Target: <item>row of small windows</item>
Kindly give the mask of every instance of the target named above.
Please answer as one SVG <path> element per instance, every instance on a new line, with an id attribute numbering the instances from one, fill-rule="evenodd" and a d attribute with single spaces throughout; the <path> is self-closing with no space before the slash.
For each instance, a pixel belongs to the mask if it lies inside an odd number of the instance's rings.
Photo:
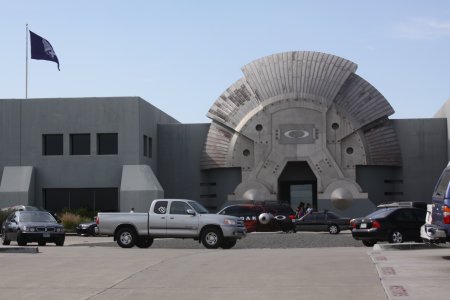
<path id="1" fill-rule="evenodd" d="M 118 133 L 99 133 L 97 136 L 97 155 L 114 155 L 118 154 Z M 43 155 L 49 156 L 50 155 L 63 155 L 64 153 L 63 148 L 64 134 L 44 134 L 42 141 Z M 91 147 L 90 134 L 70 134 L 70 155 L 91 155 Z"/>

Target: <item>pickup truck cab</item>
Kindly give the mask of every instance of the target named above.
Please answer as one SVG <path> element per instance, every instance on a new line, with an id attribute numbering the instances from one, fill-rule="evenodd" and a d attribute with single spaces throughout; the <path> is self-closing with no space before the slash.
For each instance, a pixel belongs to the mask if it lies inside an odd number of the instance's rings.
<path id="1" fill-rule="evenodd" d="M 429 243 L 441 243 L 450 242 L 450 188 L 449 184 L 450 178 L 450 165 L 449 163 L 442 173 L 436 185 L 432 198 L 432 204 L 428 206 L 427 212 L 426 223 L 421 228 L 421 237 L 424 242 Z"/>
<path id="2" fill-rule="evenodd" d="M 154 238 L 192 238 L 195 240 L 201 241 L 206 248 L 213 249 L 220 247 L 226 249 L 232 248 L 236 244 L 237 240 L 246 236 L 246 231 L 243 221 L 236 217 L 225 215 L 210 214 L 207 209 L 195 201 L 183 199 L 157 199 L 152 202 L 148 213 L 98 213 L 96 222 L 98 226 L 99 234 L 112 235 L 120 247 L 125 248 L 130 248 L 135 245 L 141 248 L 147 248 L 151 246 Z"/>

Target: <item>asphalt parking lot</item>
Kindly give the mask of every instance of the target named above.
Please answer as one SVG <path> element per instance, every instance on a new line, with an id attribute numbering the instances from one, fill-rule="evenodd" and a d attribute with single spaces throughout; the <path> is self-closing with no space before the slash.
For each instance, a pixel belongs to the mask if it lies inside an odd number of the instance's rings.
<path id="1" fill-rule="evenodd" d="M 268 299 L 281 298 L 304 299 L 428 299 L 432 297 L 446 298 L 446 284 L 450 278 L 450 248 L 411 250 L 393 250 L 380 247 L 374 249 L 348 243 L 352 239 L 349 233 L 332 236 L 328 234 L 303 232 L 294 234 L 268 233 L 251 234 L 230 250 L 208 250 L 192 240 L 157 240 L 150 249 L 122 249 L 112 242 L 112 237 L 90 237 L 68 236 L 64 247 L 48 246 L 38 247 L 39 253 L 33 254 L 0 252 L 2 267 L 0 284 L 1 298 L 28 299 L 121 299 L 128 297 L 135 299 Z M 36 248 L 37 244 L 30 244 L 27 248 Z M 328 246 L 317 246 L 328 241 Z"/>

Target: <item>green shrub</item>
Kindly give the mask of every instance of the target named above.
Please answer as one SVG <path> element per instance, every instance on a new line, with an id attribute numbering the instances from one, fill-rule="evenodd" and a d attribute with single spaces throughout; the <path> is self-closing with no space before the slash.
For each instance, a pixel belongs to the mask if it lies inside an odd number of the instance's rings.
<path id="1" fill-rule="evenodd" d="M 63 225 L 66 231 L 75 231 L 75 228 L 78 224 L 91 221 L 92 219 L 87 218 L 73 213 L 67 212 L 63 213 L 62 213 L 60 217 L 62 225 Z"/>
<path id="2" fill-rule="evenodd" d="M 4 210 L 6 211 L 1 210 L 0 213 L 0 226 L 6 218 L 11 212 L 11 210 Z"/>

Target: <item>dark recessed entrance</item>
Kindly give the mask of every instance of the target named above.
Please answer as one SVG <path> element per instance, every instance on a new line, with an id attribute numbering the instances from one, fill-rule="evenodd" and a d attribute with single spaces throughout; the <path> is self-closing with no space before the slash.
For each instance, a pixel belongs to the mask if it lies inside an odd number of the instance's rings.
<path id="1" fill-rule="evenodd" d="M 317 180 L 315 175 L 312 171 L 307 162 L 303 161 L 298 161 L 294 162 L 288 162 L 285 167 L 278 180 L 278 200 L 282 202 L 288 202 L 294 210 L 298 206 L 300 202 L 309 203 L 313 208 L 317 208 Z"/>

